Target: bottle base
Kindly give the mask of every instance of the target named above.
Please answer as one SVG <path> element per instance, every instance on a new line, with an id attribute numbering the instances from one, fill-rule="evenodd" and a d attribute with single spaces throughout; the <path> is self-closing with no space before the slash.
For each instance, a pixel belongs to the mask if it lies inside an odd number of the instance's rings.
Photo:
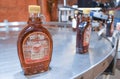
<path id="1" fill-rule="evenodd" d="M 88 48 L 76 48 L 76 53 L 82 54 L 87 53 L 88 53 Z"/>
<path id="2" fill-rule="evenodd" d="M 85 50 L 83 51 L 76 51 L 76 53 L 83 54 L 87 53 L 88 51 L 89 50 Z"/>
<path id="3" fill-rule="evenodd" d="M 33 65 L 32 67 L 32 65 L 25 68 L 24 69 L 24 75 L 32 75 L 40 73 L 42 73 L 49 70 L 50 69 L 49 65 L 43 63 L 38 65 Z"/>

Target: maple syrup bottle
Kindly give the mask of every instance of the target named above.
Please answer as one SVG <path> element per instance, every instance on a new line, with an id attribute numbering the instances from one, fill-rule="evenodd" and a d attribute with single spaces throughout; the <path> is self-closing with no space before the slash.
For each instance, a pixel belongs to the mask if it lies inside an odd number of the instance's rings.
<path id="1" fill-rule="evenodd" d="M 76 23 L 77 21 L 76 26 L 76 35 L 77 33 L 76 38 L 76 49 L 78 49 L 80 41 L 79 42 L 80 38 L 79 35 L 80 35 L 79 31 L 80 33 L 79 27 L 78 27 L 81 22 L 81 20 L 82 14 L 80 13 L 77 14 L 77 18 L 76 21 L 77 19 Z"/>
<path id="2" fill-rule="evenodd" d="M 90 38 L 91 30 L 91 24 L 90 15 L 89 17 L 90 10 L 89 9 L 85 9 L 83 10 L 82 21 L 78 24 L 77 28 L 77 32 L 76 41 L 76 52 L 81 54 L 89 52 L 88 51 Z"/>
<path id="3" fill-rule="evenodd" d="M 29 7 L 29 11 L 30 15 L 29 17 L 28 24 L 21 32 L 19 35 L 17 43 L 18 54 L 20 61 L 22 67 L 25 75 L 31 75 L 46 71 L 49 69 L 49 65 L 51 60 L 53 45 L 52 37 L 51 36 L 48 30 L 42 26 L 41 16 L 40 11 L 40 6 L 35 5 L 30 5 Z"/>
<path id="4" fill-rule="evenodd" d="M 113 35 L 114 27 L 114 11 L 110 10 L 112 11 L 109 11 L 109 13 L 107 23 L 106 32 L 106 36 L 111 37 Z"/>

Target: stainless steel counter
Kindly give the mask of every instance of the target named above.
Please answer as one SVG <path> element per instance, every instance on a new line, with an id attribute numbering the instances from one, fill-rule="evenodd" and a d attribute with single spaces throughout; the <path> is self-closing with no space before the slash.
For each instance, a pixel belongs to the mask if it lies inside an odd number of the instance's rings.
<path id="1" fill-rule="evenodd" d="M 42 73 L 30 76 L 25 76 L 22 70 L 19 60 L 17 52 L 17 47 L 16 43 L 17 39 L 17 35 L 15 38 L 12 34 L 9 38 L 10 39 L 0 40 L 0 79 L 93 79 L 97 77 L 99 75 L 107 68 L 114 57 L 116 53 L 116 47 L 117 39 L 114 40 L 114 47 L 112 47 L 110 42 L 104 38 L 99 39 L 97 33 L 93 32 L 92 31 L 90 43 L 89 52 L 85 54 L 77 54 L 75 50 L 76 40 L 76 32 L 74 32 L 70 29 L 72 28 L 66 28 L 50 27 L 52 28 L 48 28 L 52 35 L 53 41 L 53 53 L 49 71 Z"/>

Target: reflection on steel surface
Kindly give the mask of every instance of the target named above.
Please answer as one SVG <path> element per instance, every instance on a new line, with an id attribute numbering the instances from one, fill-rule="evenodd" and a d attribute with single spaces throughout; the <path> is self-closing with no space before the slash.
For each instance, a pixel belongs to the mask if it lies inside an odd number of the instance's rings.
<path id="1" fill-rule="evenodd" d="M 20 65 L 17 53 L 16 44 L 16 38 L 13 38 L 4 40 L 0 40 L 0 49 L 1 47 L 0 54 L 0 77 L 3 79 L 9 78 L 10 79 L 25 79 L 29 78 L 36 79 L 76 79 L 81 78 L 88 79 L 92 79 L 94 78 L 103 72 L 108 66 L 115 55 L 115 51 L 116 47 L 115 48 L 116 42 L 116 37 L 115 40 L 113 49 L 109 41 L 104 38 L 98 39 L 99 38 L 96 32 L 92 32 L 91 37 L 89 51 L 89 53 L 85 54 L 77 54 L 76 51 L 76 32 L 72 32 L 72 29 L 70 28 L 63 28 L 53 27 L 55 28 L 49 27 L 51 28 L 48 28 L 52 35 L 54 47 L 53 48 L 53 54 L 52 59 L 50 65 L 51 69 L 48 71 L 44 73 L 38 74 L 31 76 L 24 76 L 22 69 Z"/>

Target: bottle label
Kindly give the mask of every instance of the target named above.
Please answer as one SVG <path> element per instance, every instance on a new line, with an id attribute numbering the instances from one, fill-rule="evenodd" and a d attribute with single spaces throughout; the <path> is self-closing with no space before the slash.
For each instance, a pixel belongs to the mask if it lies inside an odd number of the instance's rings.
<path id="1" fill-rule="evenodd" d="M 80 23 L 78 27 L 85 27 L 87 24 L 87 22 L 84 22 Z"/>
<path id="2" fill-rule="evenodd" d="M 91 31 L 91 27 L 89 25 L 89 27 L 85 29 L 84 37 L 83 46 L 85 46 L 89 45 L 90 37 Z"/>
<path id="3" fill-rule="evenodd" d="M 22 49 L 23 47 L 23 53 L 24 59 L 26 64 L 36 63 L 37 62 L 41 62 L 47 60 L 49 60 L 50 56 L 49 58 L 50 52 L 50 39 L 49 38 L 45 33 L 41 32 L 34 32 L 30 34 L 24 39 Z"/>

